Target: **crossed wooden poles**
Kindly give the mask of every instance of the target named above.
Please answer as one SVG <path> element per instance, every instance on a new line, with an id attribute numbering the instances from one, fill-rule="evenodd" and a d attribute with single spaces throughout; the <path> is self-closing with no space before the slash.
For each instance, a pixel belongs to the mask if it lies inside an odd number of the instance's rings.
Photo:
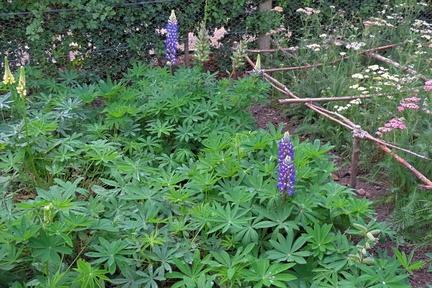
<path id="1" fill-rule="evenodd" d="M 428 158 L 408 150 L 392 145 L 374 137 L 367 132 L 361 129 L 361 126 L 355 124 L 347 118 L 337 112 L 333 112 L 313 104 L 315 102 L 349 100 L 360 98 L 369 98 L 390 95 L 394 93 L 386 93 L 356 96 L 351 96 L 328 98 L 300 98 L 295 95 L 283 84 L 271 76 L 266 72 L 294 70 L 301 69 L 318 67 L 329 64 L 335 64 L 333 63 L 310 65 L 294 67 L 271 69 L 262 69 L 261 71 L 264 78 L 269 81 L 274 88 L 292 98 L 293 99 L 283 99 L 279 100 L 279 104 L 292 103 L 302 103 L 311 109 L 329 119 L 345 127 L 353 132 L 353 151 L 350 170 L 350 180 L 349 187 L 355 189 L 356 187 L 357 172 L 358 162 L 358 158 L 360 151 L 359 143 L 361 139 L 370 141 L 374 143 L 384 151 L 389 154 L 408 169 L 422 181 L 425 185 L 419 185 L 422 190 L 432 190 L 432 181 L 430 180 L 401 157 L 392 151 L 389 147 L 409 153 L 421 158 L 430 160 Z M 429 79 L 421 75 L 416 71 L 406 67 L 402 67 L 399 63 L 387 58 L 372 52 L 391 48 L 401 44 L 399 43 L 361 51 L 359 54 L 368 56 L 379 60 L 403 70 L 404 72 L 415 75 L 424 82 L 427 82 Z M 274 50 L 247 50 L 251 53 L 272 53 L 280 50 L 276 49 Z M 252 67 L 256 67 L 253 61 L 247 56 L 244 57 Z M 338 61 L 348 60 L 347 56 Z M 405 91 L 397 91 L 400 93 Z"/>

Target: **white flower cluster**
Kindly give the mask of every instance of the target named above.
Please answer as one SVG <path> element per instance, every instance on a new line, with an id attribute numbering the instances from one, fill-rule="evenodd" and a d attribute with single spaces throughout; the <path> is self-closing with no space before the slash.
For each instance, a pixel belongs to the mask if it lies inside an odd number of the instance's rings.
<path id="1" fill-rule="evenodd" d="M 370 92 L 366 89 L 368 88 L 363 87 L 358 84 L 356 84 L 351 86 L 348 88 L 352 89 L 362 92 L 362 94 L 367 94 Z"/>
<path id="2" fill-rule="evenodd" d="M 425 39 L 427 40 L 431 40 L 432 38 L 432 24 L 422 20 L 416 19 L 413 24 L 410 30 L 415 33 L 420 34 L 420 37 Z"/>
<path id="3" fill-rule="evenodd" d="M 378 65 L 370 65 L 360 73 L 356 73 L 351 76 L 353 79 L 357 79 L 364 84 L 364 81 L 373 81 L 368 84 L 374 84 L 374 86 L 368 85 L 370 91 L 374 91 L 378 92 L 382 90 L 382 86 L 395 86 L 399 91 L 402 87 L 401 84 L 410 83 L 414 82 L 419 76 L 410 76 L 402 77 L 397 74 L 390 74 L 387 68 L 382 67 Z M 360 91 L 364 94 L 369 93 L 368 89 L 362 87 L 358 84 L 356 84 L 349 87 L 349 88 L 354 89 Z"/>
<path id="4" fill-rule="evenodd" d="M 315 51 L 320 51 L 321 49 L 321 45 L 313 43 L 313 44 L 306 45 L 307 48 L 312 50 Z"/>
<path id="5" fill-rule="evenodd" d="M 350 49 L 359 50 L 361 47 L 366 45 L 366 43 L 362 42 L 351 42 L 353 43 L 348 43 L 346 44 L 346 48 Z"/>
<path id="6" fill-rule="evenodd" d="M 308 7 L 303 8 L 305 9 L 301 8 L 297 9 L 296 12 L 303 13 L 304 13 L 309 16 L 313 14 L 318 14 L 322 11 L 318 10 L 316 10 L 312 8 Z"/>
<path id="7" fill-rule="evenodd" d="M 355 105 L 360 105 L 362 103 L 360 98 L 359 98 L 352 100 L 347 104 L 345 106 L 341 106 L 335 105 L 334 108 L 337 112 L 341 112 L 345 110 L 347 110 L 351 107 Z"/>

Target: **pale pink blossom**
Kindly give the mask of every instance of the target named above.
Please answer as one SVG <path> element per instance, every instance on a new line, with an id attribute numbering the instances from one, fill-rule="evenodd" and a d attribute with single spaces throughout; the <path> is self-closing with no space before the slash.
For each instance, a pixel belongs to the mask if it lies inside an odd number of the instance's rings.
<path id="1" fill-rule="evenodd" d="M 430 81 L 425 82 L 425 86 L 422 88 L 426 91 L 432 91 L 432 80 L 428 80 Z"/>
<path id="2" fill-rule="evenodd" d="M 377 135 L 381 135 L 384 133 L 392 131 L 395 129 L 405 130 L 407 128 L 400 118 L 394 118 L 392 119 L 382 127 L 379 127 L 377 132 L 376 133 Z"/>

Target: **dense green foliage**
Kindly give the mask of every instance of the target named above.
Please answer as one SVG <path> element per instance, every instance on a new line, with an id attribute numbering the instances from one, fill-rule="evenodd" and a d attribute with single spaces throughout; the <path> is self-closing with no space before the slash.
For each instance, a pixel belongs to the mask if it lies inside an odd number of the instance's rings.
<path id="1" fill-rule="evenodd" d="M 83 85 L 67 81 L 49 87 L 36 83 L 28 98 L 17 98 L 15 85 L 3 86 L 12 96 L 2 96 L 1 115 L 4 121 L 1 127 L 0 228 L 0 285 L 6 287 L 103 287 L 106 282 L 122 287 L 375 287 L 385 282 L 385 287 L 409 287 L 404 269 L 399 268 L 401 262 L 383 253 L 374 254 L 369 250 L 380 239 L 394 234 L 381 223 L 375 223 L 369 200 L 355 198 L 351 190 L 332 181 L 331 174 L 335 169 L 327 152 L 333 147 L 319 142 L 301 142 L 294 137 L 297 182 L 294 197 L 281 200 L 276 184 L 277 142 L 281 137 L 281 130 L 270 126 L 270 132 L 252 130 L 253 121 L 245 111 L 252 103 L 266 96 L 269 86 L 257 78 L 215 81 L 215 76 L 195 69 L 178 69 L 173 76 L 166 68 L 151 68 L 136 64 L 119 82 L 108 79 L 95 84 Z"/>

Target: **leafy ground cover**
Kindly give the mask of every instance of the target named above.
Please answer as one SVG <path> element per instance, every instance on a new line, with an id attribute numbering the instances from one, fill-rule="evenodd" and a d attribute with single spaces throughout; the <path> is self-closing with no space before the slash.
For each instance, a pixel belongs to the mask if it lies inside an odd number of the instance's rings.
<path id="1" fill-rule="evenodd" d="M 265 100 L 270 86 L 258 78 L 252 77 L 235 81 L 228 79 L 216 80 L 214 75 L 195 69 L 180 68 L 172 75 L 168 68 L 153 68 L 137 65 L 119 81 L 108 80 L 89 85 L 66 82 L 47 88 L 36 85 L 30 89 L 31 95 L 19 94 L 22 81 L 5 88 L 2 105 L 1 198 L 1 260 L 2 285 L 13 287 L 91 287 L 109 285 L 124 287 L 310 287 L 358 286 L 409 287 L 407 273 L 422 264 L 418 263 L 401 268 L 401 261 L 384 253 L 371 254 L 371 250 L 378 240 L 395 235 L 383 222 L 375 222 L 370 200 L 356 198 L 351 190 L 334 182 L 331 175 L 335 167 L 328 152 L 333 147 L 318 140 L 301 142 L 297 136 L 292 138 L 295 153 L 296 181 L 294 196 L 286 197 L 276 187 L 278 143 L 282 137 L 282 127 L 269 126 L 270 131 L 254 130 L 253 116 L 245 112 L 253 102 Z"/>

